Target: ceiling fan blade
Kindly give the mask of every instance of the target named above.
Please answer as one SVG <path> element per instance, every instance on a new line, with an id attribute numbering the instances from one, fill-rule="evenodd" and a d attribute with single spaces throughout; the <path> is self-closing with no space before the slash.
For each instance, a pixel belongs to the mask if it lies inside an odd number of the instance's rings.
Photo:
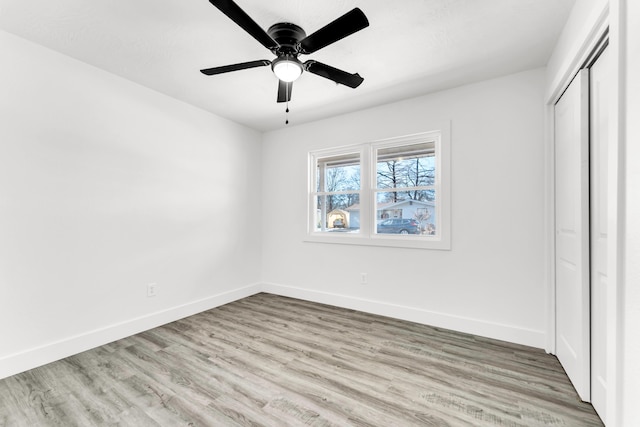
<path id="1" fill-rule="evenodd" d="M 204 74 L 207 75 L 213 75 L 242 70 L 252 68 L 270 65 L 272 61 L 266 60 L 256 60 L 258 61 L 253 61 L 235 64 L 217 67 L 199 70 Z"/>
<path id="2" fill-rule="evenodd" d="M 277 102 L 280 103 L 284 102 L 288 102 L 291 100 L 292 86 L 293 82 L 285 82 L 281 80 L 279 80 L 278 91 Z"/>
<path id="3" fill-rule="evenodd" d="M 319 62 L 313 60 L 309 60 L 304 63 L 305 70 L 317 75 L 352 88 L 358 87 L 364 80 L 359 74 L 351 74 L 341 70 Z"/>
<path id="4" fill-rule="evenodd" d="M 369 22 L 363 12 L 359 8 L 355 8 L 347 13 L 305 38 L 300 43 L 303 53 L 308 54 L 312 53 L 326 46 L 342 39 L 368 26 Z"/>
<path id="5" fill-rule="evenodd" d="M 213 5 L 248 33 L 269 50 L 273 50 L 279 46 L 277 42 L 270 37 L 266 31 L 262 28 L 232 0 L 209 0 L 212 5 Z"/>

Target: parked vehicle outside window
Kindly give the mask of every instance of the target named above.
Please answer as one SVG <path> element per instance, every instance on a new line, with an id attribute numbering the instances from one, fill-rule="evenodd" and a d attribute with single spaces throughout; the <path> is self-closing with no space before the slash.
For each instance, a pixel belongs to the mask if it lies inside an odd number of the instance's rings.
<path id="1" fill-rule="evenodd" d="M 418 222 L 413 219 L 408 219 L 394 218 L 390 219 L 384 220 L 378 224 L 377 229 L 377 233 L 406 234 L 420 234 L 420 227 Z"/>

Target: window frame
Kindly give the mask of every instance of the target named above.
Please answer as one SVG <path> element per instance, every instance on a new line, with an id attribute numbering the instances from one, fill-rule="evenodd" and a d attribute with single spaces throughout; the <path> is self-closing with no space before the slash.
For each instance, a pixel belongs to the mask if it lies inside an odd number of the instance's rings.
<path id="1" fill-rule="evenodd" d="M 317 150 L 309 153 L 309 164 L 308 177 L 309 181 L 307 206 L 308 226 L 305 241 L 312 242 L 426 249 L 451 250 L 451 140 L 450 121 L 441 124 L 438 129 L 409 135 L 347 146 Z M 385 148 L 416 144 L 424 142 L 434 142 L 435 160 L 435 183 L 431 186 L 418 186 L 433 189 L 436 195 L 435 209 L 437 221 L 437 235 L 407 235 L 381 234 L 376 233 L 377 209 L 377 194 L 390 189 L 377 189 L 377 151 Z M 348 233 L 329 233 L 325 231 L 317 231 L 315 227 L 315 211 L 318 193 L 316 180 L 318 159 L 343 155 L 352 153 L 360 153 L 360 188 L 359 192 L 360 208 L 360 228 L 358 232 Z"/>
<path id="2" fill-rule="evenodd" d="M 315 212 L 317 211 L 316 201 L 319 196 L 346 194 L 351 194 L 355 193 L 359 194 L 360 203 L 362 203 L 363 190 L 362 175 L 362 165 L 365 155 L 364 151 L 366 147 L 359 145 L 355 145 L 331 149 L 319 150 L 309 153 L 309 180 L 308 203 L 309 207 L 308 214 L 308 235 L 326 235 L 327 231 L 317 231 L 315 226 L 316 220 Z M 349 155 L 351 154 L 358 155 L 360 168 L 360 190 L 328 191 L 318 191 L 319 184 L 316 180 L 317 174 L 318 160 L 328 158 Z M 359 233 L 340 233 L 340 235 L 347 234 L 351 236 Z"/>

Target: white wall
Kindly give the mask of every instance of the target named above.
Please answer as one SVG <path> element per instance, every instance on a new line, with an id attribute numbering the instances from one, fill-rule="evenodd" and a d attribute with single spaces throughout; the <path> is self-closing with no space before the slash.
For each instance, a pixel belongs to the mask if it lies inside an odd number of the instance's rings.
<path id="1" fill-rule="evenodd" d="M 260 213 L 260 197 L 254 186 L 261 174 L 260 134 L 1 31 L 0 48 L 3 57 L 0 75 L 0 378 L 11 374 L 250 294 L 260 288 L 260 235 L 255 224 Z M 146 298 L 146 284 L 157 282 L 158 296 Z"/>
<path id="2" fill-rule="evenodd" d="M 263 278 L 269 291 L 398 317 L 540 347 L 545 345 L 545 301 L 543 227 L 543 181 L 544 127 L 543 112 L 544 70 L 538 69 L 313 123 L 267 133 L 264 137 L 263 210 Z M 431 130 L 442 121 L 450 119 L 452 124 L 452 251 L 368 247 L 303 242 L 306 226 L 307 154 L 310 150 L 358 143 Z M 361 271 L 368 273 L 369 285 L 359 285 Z M 295 124 L 295 108 L 290 119 Z"/>
<path id="3" fill-rule="evenodd" d="M 636 0 L 621 1 L 623 6 L 621 23 L 624 35 L 623 51 L 624 55 L 624 68 L 622 72 L 624 85 L 623 108 L 623 123 L 624 159 L 624 196 L 623 213 L 625 234 L 623 251 L 624 255 L 623 267 L 624 289 L 621 299 L 623 303 L 622 328 L 622 359 L 623 368 L 621 372 L 623 414 L 620 418 L 624 426 L 640 426 L 640 417 L 637 406 L 640 399 L 640 343 L 639 335 L 640 327 L 640 166 L 640 120 L 640 47 L 640 3 Z"/>

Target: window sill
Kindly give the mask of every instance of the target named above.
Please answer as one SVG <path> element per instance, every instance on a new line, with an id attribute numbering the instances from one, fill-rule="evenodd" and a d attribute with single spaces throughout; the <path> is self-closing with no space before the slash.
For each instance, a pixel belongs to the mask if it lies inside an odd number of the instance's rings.
<path id="1" fill-rule="evenodd" d="M 360 235 L 356 233 L 350 233 L 331 235 L 316 233 L 305 236 L 304 242 L 313 243 L 354 245 L 402 248 L 435 250 L 451 250 L 450 241 L 445 240 L 440 237 L 411 237 L 388 235 L 373 235 L 375 236 Z"/>

